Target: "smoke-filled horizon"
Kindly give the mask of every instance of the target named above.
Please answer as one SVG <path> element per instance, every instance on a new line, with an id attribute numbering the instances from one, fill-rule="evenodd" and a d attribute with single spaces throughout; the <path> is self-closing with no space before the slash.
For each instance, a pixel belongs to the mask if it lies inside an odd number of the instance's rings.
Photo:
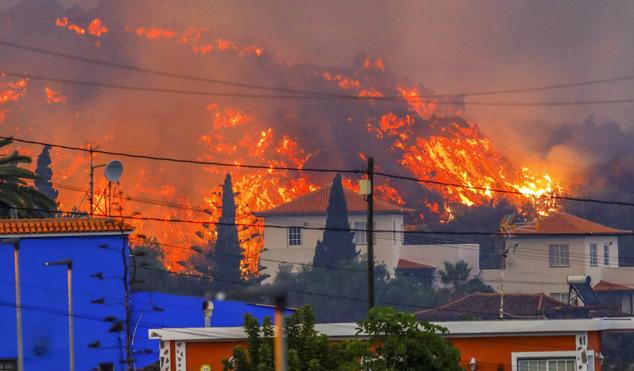
<path id="1" fill-rule="evenodd" d="M 0 9 L 0 39 L 22 44 L 139 67 L 289 89 L 301 89 L 362 96 L 402 96 L 407 101 L 389 102 L 326 100 L 245 99 L 131 91 L 0 77 L 0 119 L 4 134 L 82 146 L 98 145 L 111 150 L 206 160 L 288 166 L 363 168 L 365 156 L 374 155 L 381 170 L 478 186 L 517 189 L 531 195 L 559 191 L 559 182 L 567 192 L 601 193 L 601 189 L 586 190 L 586 168 L 601 172 L 601 163 L 630 153 L 629 125 L 606 120 L 606 116 L 621 119 L 631 113 L 622 107 L 598 108 L 595 118 L 589 118 L 596 106 L 562 110 L 489 108 L 476 110 L 466 106 L 419 99 L 419 94 L 538 85 L 626 74 L 617 67 L 627 52 L 611 44 L 622 37 L 596 36 L 597 24 L 550 16 L 543 19 L 537 5 L 494 6 L 485 2 L 481 10 L 467 4 L 442 6 L 373 2 L 356 3 L 286 3 L 208 2 L 100 1 L 85 9 L 68 1 L 25 0 Z M 210 208 L 213 219 L 218 217 L 219 185 L 227 169 L 127 160 L 120 188 L 126 193 Z M 109 68 L 1 47 L 2 70 L 109 84 L 134 85 L 162 89 L 260 93 L 256 91 Z M 243 221 L 254 221 L 251 212 L 274 206 L 328 183 L 329 176 L 232 169 L 239 213 L 245 215 Z M 386 200 L 416 208 L 418 223 L 446 223 L 452 220 L 454 206 L 487 205 L 491 193 L 428 188 L 412 183 L 382 182 L 378 193 Z M 53 149 L 54 182 L 87 187 L 87 156 Z M 624 94 L 627 84 L 590 89 L 505 98 L 510 99 L 595 98 L 598 93 Z M 190 229 L 146 226 L 164 242 L 192 240 L 194 232 Z M 126 203 L 124 210 L 200 219 L 192 211 L 170 210 Z M 65 209 L 82 205 L 82 192 L 61 191 L 60 199 Z M 261 243 L 251 230 L 243 230 L 240 237 L 256 256 Z M 617 12 L 614 6 L 593 14 L 600 18 Z M 595 48 L 584 50 L 587 62 L 577 58 L 578 49 L 591 44 Z M 576 60 L 566 68 L 552 60 L 559 58 Z M 584 16 L 593 6 L 583 3 L 576 12 Z M 554 205 L 534 205 L 538 212 L 549 212 Z M 40 149 L 27 146 L 22 149 L 35 156 Z M 611 32 L 623 15 L 619 13 L 607 32 Z M 510 200 L 520 209 L 527 200 Z M 544 28 L 561 31 L 549 37 Z M 614 62 L 609 69 L 601 58 Z M 509 49 L 509 40 L 515 41 L 516 49 Z M 347 186 L 354 187 L 354 179 L 347 179 Z M 110 160 L 97 155 L 97 163 Z M 503 25 L 513 32 L 502 34 Z M 560 50 L 565 40 L 569 51 Z M 529 22 L 520 26 L 513 19 Z M 531 29 L 524 36 L 519 29 Z M 487 55 L 497 49 L 497 57 Z"/>

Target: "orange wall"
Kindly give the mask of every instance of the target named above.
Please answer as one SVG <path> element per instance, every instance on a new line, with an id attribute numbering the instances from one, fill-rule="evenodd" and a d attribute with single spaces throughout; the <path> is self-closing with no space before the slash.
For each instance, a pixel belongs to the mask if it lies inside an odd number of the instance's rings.
<path id="1" fill-rule="evenodd" d="M 511 371 L 511 352 L 567 351 L 575 351 L 575 335 L 570 335 L 560 336 L 520 336 L 498 337 L 466 338 L 453 338 L 449 339 L 459 351 L 461 355 L 461 365 L 469 371 L 468 363 L 471 357 L 476 357 L 479 371 L 498 371 L 498 365 L 502 364 L 505 371 Z M 199 371 L 202 364 L 209 364 L 214 371 L 222 370 L 222 360 L 228 358 L 232 355 L 234 347 L 238 345 L 246 346 L 244 341 L 233 341 L 229 342 L 187 342 L 187 371 Z M 598 353 L 601 347 L 599 332 L 588 332 L 588 348 Z M 601 370 L 599 360 L 595 359 L 595 370 Z"/>
<path id="2" fill-rule="evenodd" d="M 575 351 L 575 335 L 566 335 L 564 336 L 520 336 L 498 337 L 466 338 L 451 338 L 449 339 L 461 353 L 461 364 L 465 369 L 469 369 L 468 364 L 471 357 L 475 357 L 478 365 L 477 370 L 493 370 L 497 371 L 500 364 L 504 366 L 504 371 L 512 371 L 511 363 L 512 361 L 511 353 L 516 352 L 564 351 Z M 596 353 L 600 352 L 600 332 L 588 332 L 588 349 L 592 349 Z M 595 370 L 600 371 L 600 364 L 597 358 L 595 361 Z"/>
<path id="3" fill-rule="evenodd" d="M 242 341 L 229 341 L 227 342 L 188 342 L 186 346 L 186 357 L 187 371 L 200 371 L 200 367 L 205 364 L 211 365 L 213 371 L 223 370 L 222 360 L 230 358 L 233 353 L 233 349 L 239 344 L 246 348 L 246 343 Z"/>

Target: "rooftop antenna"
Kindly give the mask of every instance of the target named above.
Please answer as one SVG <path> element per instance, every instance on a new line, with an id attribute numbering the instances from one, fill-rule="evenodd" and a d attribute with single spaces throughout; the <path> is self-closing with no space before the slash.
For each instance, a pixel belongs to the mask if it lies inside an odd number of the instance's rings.
<path id="1" fill-rule="evenodd" d="M 108 181 L 108 196 L 107 213 L 108 217 L 112 215 L 112 183 L 118 183 L 120 179 L 123 172 L 123 165 L 120 161 L 114 160 L 108 163 L 105 167 L 104 175 Z"/>

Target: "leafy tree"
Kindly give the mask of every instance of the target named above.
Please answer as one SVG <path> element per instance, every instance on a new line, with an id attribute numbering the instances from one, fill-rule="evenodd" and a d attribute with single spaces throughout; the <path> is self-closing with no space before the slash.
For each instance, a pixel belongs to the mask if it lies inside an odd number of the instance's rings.
<path id="1" fill-rule="evenodd" d="M 287 362 L 289 371 L 319 371 L 334 370 L 345 371 L 446 370 L 450 371 L 459 370 L 459 353 L 451 344 L 440 336 L 447 332 L 444 328 L 424 322 L 418 322 L 413 314 L 402 312 L 387 308 L 376 308 L 370 311 L 367 318 L 359 322 L 357 338 L 347 341 L 332 342 L 326 336 L 315 331 L 315 320 L 311 306 L 305 306 L 286 319 L 284 327 L 287 344 Z M 248 350 L 239 346 L 235 348 L 231 359 L 224 362 L 224 370 L 249 371 L 274 371 L 273 341 L 274 331 L 270 319 L 266 318 L 260 326 L 255 318 L 245 315 L 245 331 L 248 337 L 247 344 Z"/>
<path id="2" fill-rule="evenodd" d="M 355 259 L 358 253 L 353 242 L 354 235 L 350 230 L 348 219 L 348 212 L 342 184 L 341 175 L 336 175 L 332 182 L 327 210 L 326 228 L 323 234 L 323 240 L 318 241 L 316 247 L 313 265 L 323 267 L 333 267 L 345 261 Z"/>
<path id="3" fill-rule="evenodd" d="M 451 343 L 440 336 L 448 332 L 445 328 L 425 322 L 419 322 L 413 313 L 399 312 L 390 308 L 375 308 L 368 312 L 368 318 L 359 322 L 359 331 L 369 337 L 369 344 L 373 351 L 371 356 L 364 358 L 364 369 L 376 371 L 409 370 L 443 371 L 462 370 L 459 364 L 460 356 L 458 351 Z"/>
<path id="4" fill-rule="evenodd" d="M 448 286 L 448 291 L 452 297 L 459 297 L 476 292 L 495 292 L 492 288 L 484 283 L 477 277 L 470 278 L 472 269 L 467 262 L 461 260 L 455 263 L 444 261 L 444 268 L 439 271 L 439 277 L 442 283 Z"/>
<path id="5" fill-rule="evenodd" d="M 4 217 L 8 217 L 12 212 L 19 217 L 26 218 L 44 217 L 48 215 L 56 209 L 55 202 L 29 184 L 36 179 L 36 175 L 31 171 L 19 166 L 32 163 L 31 157 L 20 155 L 15 151 L 10 154 L 0 156 L 0 216 Z M 0 148 L 4 148 L 12 142 L 9 138 L 6 140 L 0 140 Z"/>
<path id="6" fill-rule="evenodd" d="M 319 322 L 353 322 L 365 317 L 367 310 L 367 259 L 363 259 L 344 262 L 335 268 L 327 268 L 307 266 L 303 266 L 301 270 L 295 273 L 291 271 L 290 266 L 282 266 L 276 276 L 275 283 L 283 283 L 289 287 L 289 302 L 291 306 L 311 305 L 316 311 Z M 401 276 L 390 277 L 384 264 L 378 264 L 375 268 L 375 288 L 377 304 L 386 305 L 392 305 L 397 308 L 410 311 L 426 309 L 442 303 L 443 297 L 433 290 L 420 285 L 414 278 Z"/>
<path id="7" fill-rule="evenodd" d="M 217 238 L 215 242 L 215 247 L 211 250 L 211 242 L 206 250 L 198 246 L 192 246 L 194 250 L 203 255 L 190 260 L 194 263 L 194 269 L 204 275 L 212 275 L 214 278 L 214 290 L 236 290 L 243 281 L 241 276 L 242 260 L 242 252 L 238 236 L 238 230 L 236 224 L 236 207 L 234 193 L 232 187 L 231 175 L 227 175 L 224 182 L 222 197 L 222 207 L 220 219 L 216 227 L 217 233 Z M 202 233 L 199 233 L 199 237 L 203 238 Z M 209 229 L 209 226 L 202 226 L 205 227 Z"/>
<path id="8" fill-rule="evenodd" d="M 344 342 L 334 343 L 330 342 L 326 335 L 319 335 L 314 328 L 315 320 L 313 312 L 309 305 L 299 309 L 286 319 L 284 328 L 287 345 L 287 362 L 289 371 L 326 371 L 333 370 L 346 371 L 361 370 L 360 360 L 362 355 L 369 354 L 365 345 L 357 342 Z M 245 331 L 248 337 L 247 341 L 248 351 L 240 346 L 236 347 L 231 360 L 226 360 L 224 370 L 249 371 L 274 371 L 274 348 L 273 344 L 274 330 L 270 318 L 265 318 L 260 326 L 255 318 L 247 314 L 245 318 Z"/>
<path id="9" fill-rule="evenodd" d="M 36 178 L 34 182 L 35 188 L 42 193 L 55 202 L 57 199 L 58 191 L 54 189 L 51 183 L 53 173 L 50 166 L 52 162 L 51 160 L 50 153 L 51 145 L 45 145 L 37 160 L 37 164 L 35 172 Z"/>

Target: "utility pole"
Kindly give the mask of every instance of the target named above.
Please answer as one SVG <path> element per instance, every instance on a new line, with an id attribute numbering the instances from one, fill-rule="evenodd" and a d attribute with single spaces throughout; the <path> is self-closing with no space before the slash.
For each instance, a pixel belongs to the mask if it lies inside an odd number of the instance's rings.
<path id="1" fill-rule="evenodd" d="M 374 285 L 375 281 L 374 276 L 374 221 L 373 223 L 374 215 L 374 201 L 373 197 L 374 181 L 374 161 L 373 157 L 369 157 L 367 161 L 367 175 L 369 186 L 367 198 L 367 224 L 366 229 L 368 267 L 368 309 L 372 309 L 375 304 L 375 294 Z"/>
<path id="2" fill-rule="evenodd" d="M 89 191 L 89 216 L 92 217 L 94 213 L 94 175 L 93 156 L 93 152 L 94 150 L 92 146 L 89 149 L 90 160 Z"/>

